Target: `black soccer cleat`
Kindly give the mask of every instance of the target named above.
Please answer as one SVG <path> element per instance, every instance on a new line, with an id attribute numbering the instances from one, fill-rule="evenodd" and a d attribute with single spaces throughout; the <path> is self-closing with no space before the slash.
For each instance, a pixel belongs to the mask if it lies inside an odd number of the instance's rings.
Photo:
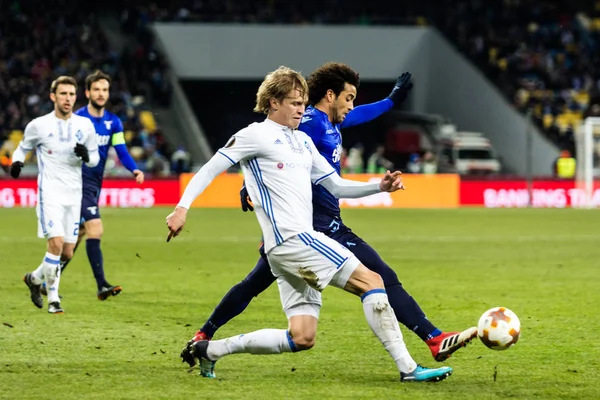
<path id="1" fill-rule="evenodd" d="M 98 290 L 97 294 L 97 298 L 102 301 L 106 300 L 108 297 L 117 295 L 122 291 L 122 287 L 117 285 L 118 286 L 105 286 Z"/>
<path id="2" fill-rule="evenodd" d="M 192 353 L 192 348 L 194 341 L 192 340 L 194 339 L 190 340 L 182 350 L 180 356 L 182 360 L 182 362 L 184 362 L 188 363 L 190 367 L 194 367 L 196 364 L 196 360 Z"/>
<path id="3" fill-rule="evenodd" d="M 32 278 L 31 273 L 27 273 L 23 278 L 24 283 L 27 285 L 30 291 L 30 298 L 34 305 L 38 308 L 43 308 L 43 299 L 40 293 L 40 289 L 41 285 L 34 284 Z"/>

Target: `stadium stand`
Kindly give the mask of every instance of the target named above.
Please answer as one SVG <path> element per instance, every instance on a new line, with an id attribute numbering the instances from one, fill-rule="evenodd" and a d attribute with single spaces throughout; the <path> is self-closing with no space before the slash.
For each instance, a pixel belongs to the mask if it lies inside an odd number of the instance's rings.
<path id="1" fill-rule="evenodd" d="M 93 5 L 61 1 L 45 2 L 41 1 L 13 2 L 0 2 L 0 165 L 6 169 L 10 160 L 10 155 L 22 137 L 25 126 L 35 117 L 50 112 L 52 105 L 48 93 L 51 81 L 61 75 L 75 76 L 79 84 L 77 109 L 85 104 L 84 85 L 85 77 L 98 68 L 112 76 L 111 101 L 110 110 L 120 117 L 124 125 L 126 137 L 139 168 L 152 173 L 156 158 L 170 158 L 171 152 L 149 108 L 146 99 L 153 94 L 158 98 L 165 93 L 159 90 L 149 93 L 143 91 L 145 81 L 150 83 L 150 87 L 155 88 L 161 77 L 155 65 L 146 61 L 152 56 L 142 42 L 132 53 L 120 54 L 111 49 L 99 26 Z M 113 153 L 111 160 L 113 166 L 118 166 L 118 158 Z M 169 169 L 160 168 L 161 173 L 168 173 Z M 30 161 L 35 161 L 35 155 L 31 155 Z M 168 101 L 169 96 L 161 96 Z"/>
<path id="2" fill-rule="evenodd" d="M 136 1 L 129 1 L 130 7 L 125 13 L 147 23 L 154 21 L 250 23 L 388 25 L 432 25 L 442 32 L 458 49 L 472 60 L 505 94 L 518 110 L 531 115 L 534 122 L 560 147 L 573 150 L 573 129 L 586 115 L 600 115 L 600 2 L 571 1 L 495 0 L 425 1 L 408 4 L 401 2 L 364 2 L 355 0 L 320 2 L 249 1 L 215 1 L 181 0 L 175 2 L 157 1 L 148 6 Z M 342 8 L 344 12 L 333 12 Z"/>

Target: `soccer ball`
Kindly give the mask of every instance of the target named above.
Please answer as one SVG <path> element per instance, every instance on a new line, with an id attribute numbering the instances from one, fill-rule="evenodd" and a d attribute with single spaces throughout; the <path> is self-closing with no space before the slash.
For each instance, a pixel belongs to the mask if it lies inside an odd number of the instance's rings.
<path id="1" fill-rule="evenodd" d="M 504 307 L 495 307 L 483 313 L 478 323 L 478 338 L 489 348 L 495 350 L 506 350 L 518 341 L 520 334 L 520 321 L 516 314 L 510 310 Z"/>

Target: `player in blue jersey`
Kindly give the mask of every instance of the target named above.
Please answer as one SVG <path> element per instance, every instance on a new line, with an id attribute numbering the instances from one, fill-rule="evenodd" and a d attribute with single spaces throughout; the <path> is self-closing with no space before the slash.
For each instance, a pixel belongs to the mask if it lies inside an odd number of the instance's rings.
<path id="1" fill-rule="evenodd" d="M 411 73 L 405 72 L 399 77 L 389 96 L 381 101 L 353 108 L 359 84 L 358 74 L 343 63 L 326 63 L 308 77 L 309 95 L 309 105 L 298 129 L 308 134 L 319 151 L 339 173 L 342 148 L 341 129 L 368 122 L 388 111 L 395 105 L 403 102 L 412 88 Z M 415 300 L 406 292 L 393 269 L 384 262 L 376 251 L 348 228 L 341 219 L 338 199 L 321 186 L 313 184 L 313 224 L 314 228 L 347 247 L 369 269 L 381 275 L 392 307 L 399 321 L 419 336 L 429 347 L 434 358 L 438 361 L 443 361 L 474 338 L 478 330 L 473 326 L 461 332 L 442 332 L 429 321 Z M 190 342 L 210 339 L 218 329 L 245 309 L 253 298 L 259 295 L 277 279 L 271 273 L 267 258 L 261 248 L 261 257 L 249 275 L 226 294 L 207 321 Z M 241 196 L 243 211 L 253 210 L 247 191 L 242 187 Z M 185 348 L 181 358 L 186 361 Z"/>
<path id="2" fill-rule="evenodd" d="M 86 96 L 89 100 L 87 105 L 77 110 L 75 114 L 86 117 L 91 120 L 95 128 L 100 161 L 95 168 L 84 167 L 82 171 L 83 181 L 83 192 L 81 210 L 81 222 L 76 249 L 86 234 L 86 251 L 97 285 L 97 296 L 99 300 L 105 300 L 110 296 L 114 296 L 122 292 L 122 287 L 110 284 L 106 279 L 104 273 L 103 258 L 100 243 L 103 232 L 103 227 L 99 209 L 99 199 L 108 152 L 110 147 L 114 148 L 123 166 L 132 172 L 138 184 L 142 184 L 144 180 L 144 173 L 138 169 L 126 146 L 125 141 L 122 122 L 116 115 L 105 109 L 108 100 L 111 81 L 110 77 L 99 70 L 86 77 Z M 61 274 L 69 262 L 61 262 Z"/>

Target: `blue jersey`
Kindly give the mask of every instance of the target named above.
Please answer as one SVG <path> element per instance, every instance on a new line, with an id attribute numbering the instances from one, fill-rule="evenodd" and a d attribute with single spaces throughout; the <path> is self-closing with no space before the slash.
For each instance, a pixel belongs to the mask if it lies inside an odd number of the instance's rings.
<path id="1" fill-rule="evenodd" d="M 333 124 L 325 113 L 311 106 L 307 108 L 298 129 L 310 136 L 321 155 L 331 164 L 339 175 L 341 168 L 340 164 L 342 151 L 342 138 L 340 129 L 370 121 L 392 108 L 394 103 L 388 98 L 378 102 L 357 107 L 350 112 L 342 124 Z M 339 200 L 321 185 L 313 185 L 313 228 L 319 231 L 325 231 L 333 227 L 335 223 L 341 221 Z"/>
<path id="2" fill-rule="evenodd" d="M 135 163 L 127 151 L 124 137 L 122 121 L 114 114 L 106 110 L 102 117 L 95 117 L 90 115 L 87 106 L 85 106 L 75 111 L 75 114 L 85 117 L 91 120 L 95 128 L 98 149 L 100 157 L 100 161 L 96 167 L 90 168 L 83 164 L 82 170 L 83 182 L 83 187 L 93 188 L 97 189 L 101 187 L 107 158 L 110 146 L 114 146 L 120 160 L 126 168 L 132 171 L 136 168 Z"/>

